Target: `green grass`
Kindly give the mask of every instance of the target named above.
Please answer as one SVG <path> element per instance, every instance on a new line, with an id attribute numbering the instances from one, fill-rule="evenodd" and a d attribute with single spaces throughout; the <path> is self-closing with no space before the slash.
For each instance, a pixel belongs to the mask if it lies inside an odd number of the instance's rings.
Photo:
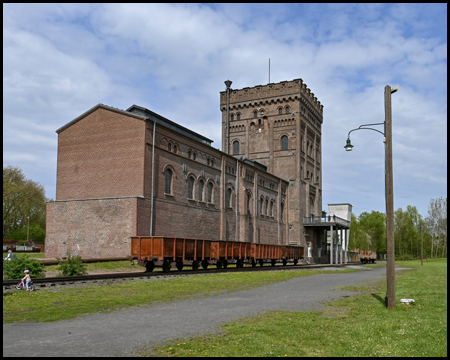
<path id="1" fill-rule="evenodd" d="M 30 258 L 34 258 L 38 259 L 41 258 L 45 258 L 45 252 L 15 252 L 13 251 L 14 256 L 16 257 L 25 254 L 29 255 Z M 3 259 L 7 257 L 8 253 L 7 252 L 3 252 Z"/>
<path id="2" fill-rule="evenodd" d="M 184 356 L 207 357 L 309 357 L 314 356 L 327 357 L 420 356 L 447 357 L 447 263 L 446 259 L 425 260 L 422 267 L 419 261 L 395 262 L 399 265 L 413 269 L 396 272 L 396 291 L 397 307 L 391 311 L 385 308 L 384 301 L 386 282 L 382 280 L 356 287 L 348 287 L 344 289 L 360 291 L 360 295 L 342 299 L 328 304 L 328 310 L 316 312 L 296 312 L 276 311 L 223 324 L 220 334 L 171 341 L 150 351 L 144 349 L 135 354 L 143 356 L 153 356 L 180 357 Z M 399 303 L 400 298 L 412 298 L 416 301 L 414 305 L 406 306 Z"/>
<path id="3" fill-rule="evenodd" d="M 224 273 L 205 276 L 194 276 L 175 278 L 164 280 L 131 280 L 118 283 L 107 282 L 102 286 L 85 286 L 74 288 L 40 289 L 39 286 L 35 292 L 11 291 L 3 293 L 3 323 L 26 322 L 48 322 L 74 318 L 83 314 L 112 311 L 133 306 L 146 306 L 164 302 L 170 302 L 194 298 L 210 296 L 252 288 L 297 277 L 308 276 L 326 271 L 281 271 L 277 272 Z M 327 271 L 326 273 L 335 273 L 336 271 Z M 344 270 L 348 272 L 355 270 Z"/>

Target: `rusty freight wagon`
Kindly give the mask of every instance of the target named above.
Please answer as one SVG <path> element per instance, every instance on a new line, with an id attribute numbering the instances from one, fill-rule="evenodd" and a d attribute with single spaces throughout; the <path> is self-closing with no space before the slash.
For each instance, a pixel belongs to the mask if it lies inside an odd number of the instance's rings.
<path id="1" fill-rule="evenodd" d="M 201 266 L 205 269 L 210 265 L 216 265 L 217 269 L 226 268 L 230 262 L 235 263 L 237 267 L 241 267 L 246 263 L 255 266 L 258 262 L 261 266 L 266 262 L 270 262 L 273 267 L 280 260 L 285 266 L 289 260 L 297 264 L 299 259 L 303 259 L 303 247 L 263 244 L 259 244 L 217 240 L 180 238 L 153 236 L 137 236 L 131 238 L 131 259 L 138 259 L 139 264 L 146 267 L 146 270 L 151 272 L 156 267 L 161 267 L 165 273 L 169 271 L 174 264 L 180 272 L 184 266 L 191 266 L 195 271 Z"/>

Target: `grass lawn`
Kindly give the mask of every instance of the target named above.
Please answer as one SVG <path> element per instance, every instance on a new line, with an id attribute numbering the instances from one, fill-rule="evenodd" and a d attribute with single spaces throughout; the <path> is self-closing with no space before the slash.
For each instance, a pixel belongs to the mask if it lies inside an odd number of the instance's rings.
<path id="1" fill-rule="evenodd" d="M 399 266 L 407 267 L 413 269 L 396 272 L 396 291 L 397 305 L 395 309 L 389 311 L 383 303 L 386 290 L 386 281 L 382 280 L 362 286 L 345 288 L 362 292 L 362 294 L 330 303 L 327 311 L 315 312 L 293 312 L 277 311 L 224 324 L 220 334 L 171 341 L 150 352 L 142 349 L 138 354 L 143 356 L 192 357 L 315 357 L 371 357 L 375 356 L 416 357 L 447 357 L 447 259 L 442 259 L 425 260 L 423 266 L 417 261 L 395 262 Z M 409 306 L 400 304 L 400 298 L 414 298 L 416 303 Z"/>
<path id="2" fill-rule="evenodd" d="M 209 296 L 252 288 L 297 277 L 308 276 L 320 273 L 333 273 L 337 271 L 282 271 L 278 272 L 225 273 L 202 276 L 193 276 L 156 280 L 129 280 L 118 283 L 106 282 L 102 285 L 90 285 L 74 288 L 37 289 L 35 292 L 11 291 L 3 293 L 3 323 L 28 322 L 49 322 L 72 318 L 89 313 L 113 311 L 132 306 L 146 306 L 166 302 Z M 347 272 L 356 270 L 343 270 Z"/>

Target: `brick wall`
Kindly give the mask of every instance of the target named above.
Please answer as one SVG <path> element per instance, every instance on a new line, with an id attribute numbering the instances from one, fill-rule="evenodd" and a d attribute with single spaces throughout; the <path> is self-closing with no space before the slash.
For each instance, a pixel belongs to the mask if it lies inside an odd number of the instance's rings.
<path id="1" fill-rule="evenodd" d="M 103 108 L 99 108 L 79 121 L 59 132 L 58 141 L 57 180 L 56 200 L 109 197 L 126 196 L 143 196 L 145 136 L 145 121 Z"/>

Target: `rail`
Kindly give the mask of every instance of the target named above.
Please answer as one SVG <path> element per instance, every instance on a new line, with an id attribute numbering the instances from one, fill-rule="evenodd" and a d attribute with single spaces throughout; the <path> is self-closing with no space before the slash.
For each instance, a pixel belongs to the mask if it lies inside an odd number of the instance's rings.
<path id="1" fill-rule="evenodd" d="M 320 217 L 313 216 L 307 217 L 303 217 L 303 225 L 310 226 L 318 225 L 325 226 L 336 225 L 340 225 L 347 228 L 350 228 L 350 221 L 338 217 L 334 215 L 328 215 L 330 216 Z"/>

